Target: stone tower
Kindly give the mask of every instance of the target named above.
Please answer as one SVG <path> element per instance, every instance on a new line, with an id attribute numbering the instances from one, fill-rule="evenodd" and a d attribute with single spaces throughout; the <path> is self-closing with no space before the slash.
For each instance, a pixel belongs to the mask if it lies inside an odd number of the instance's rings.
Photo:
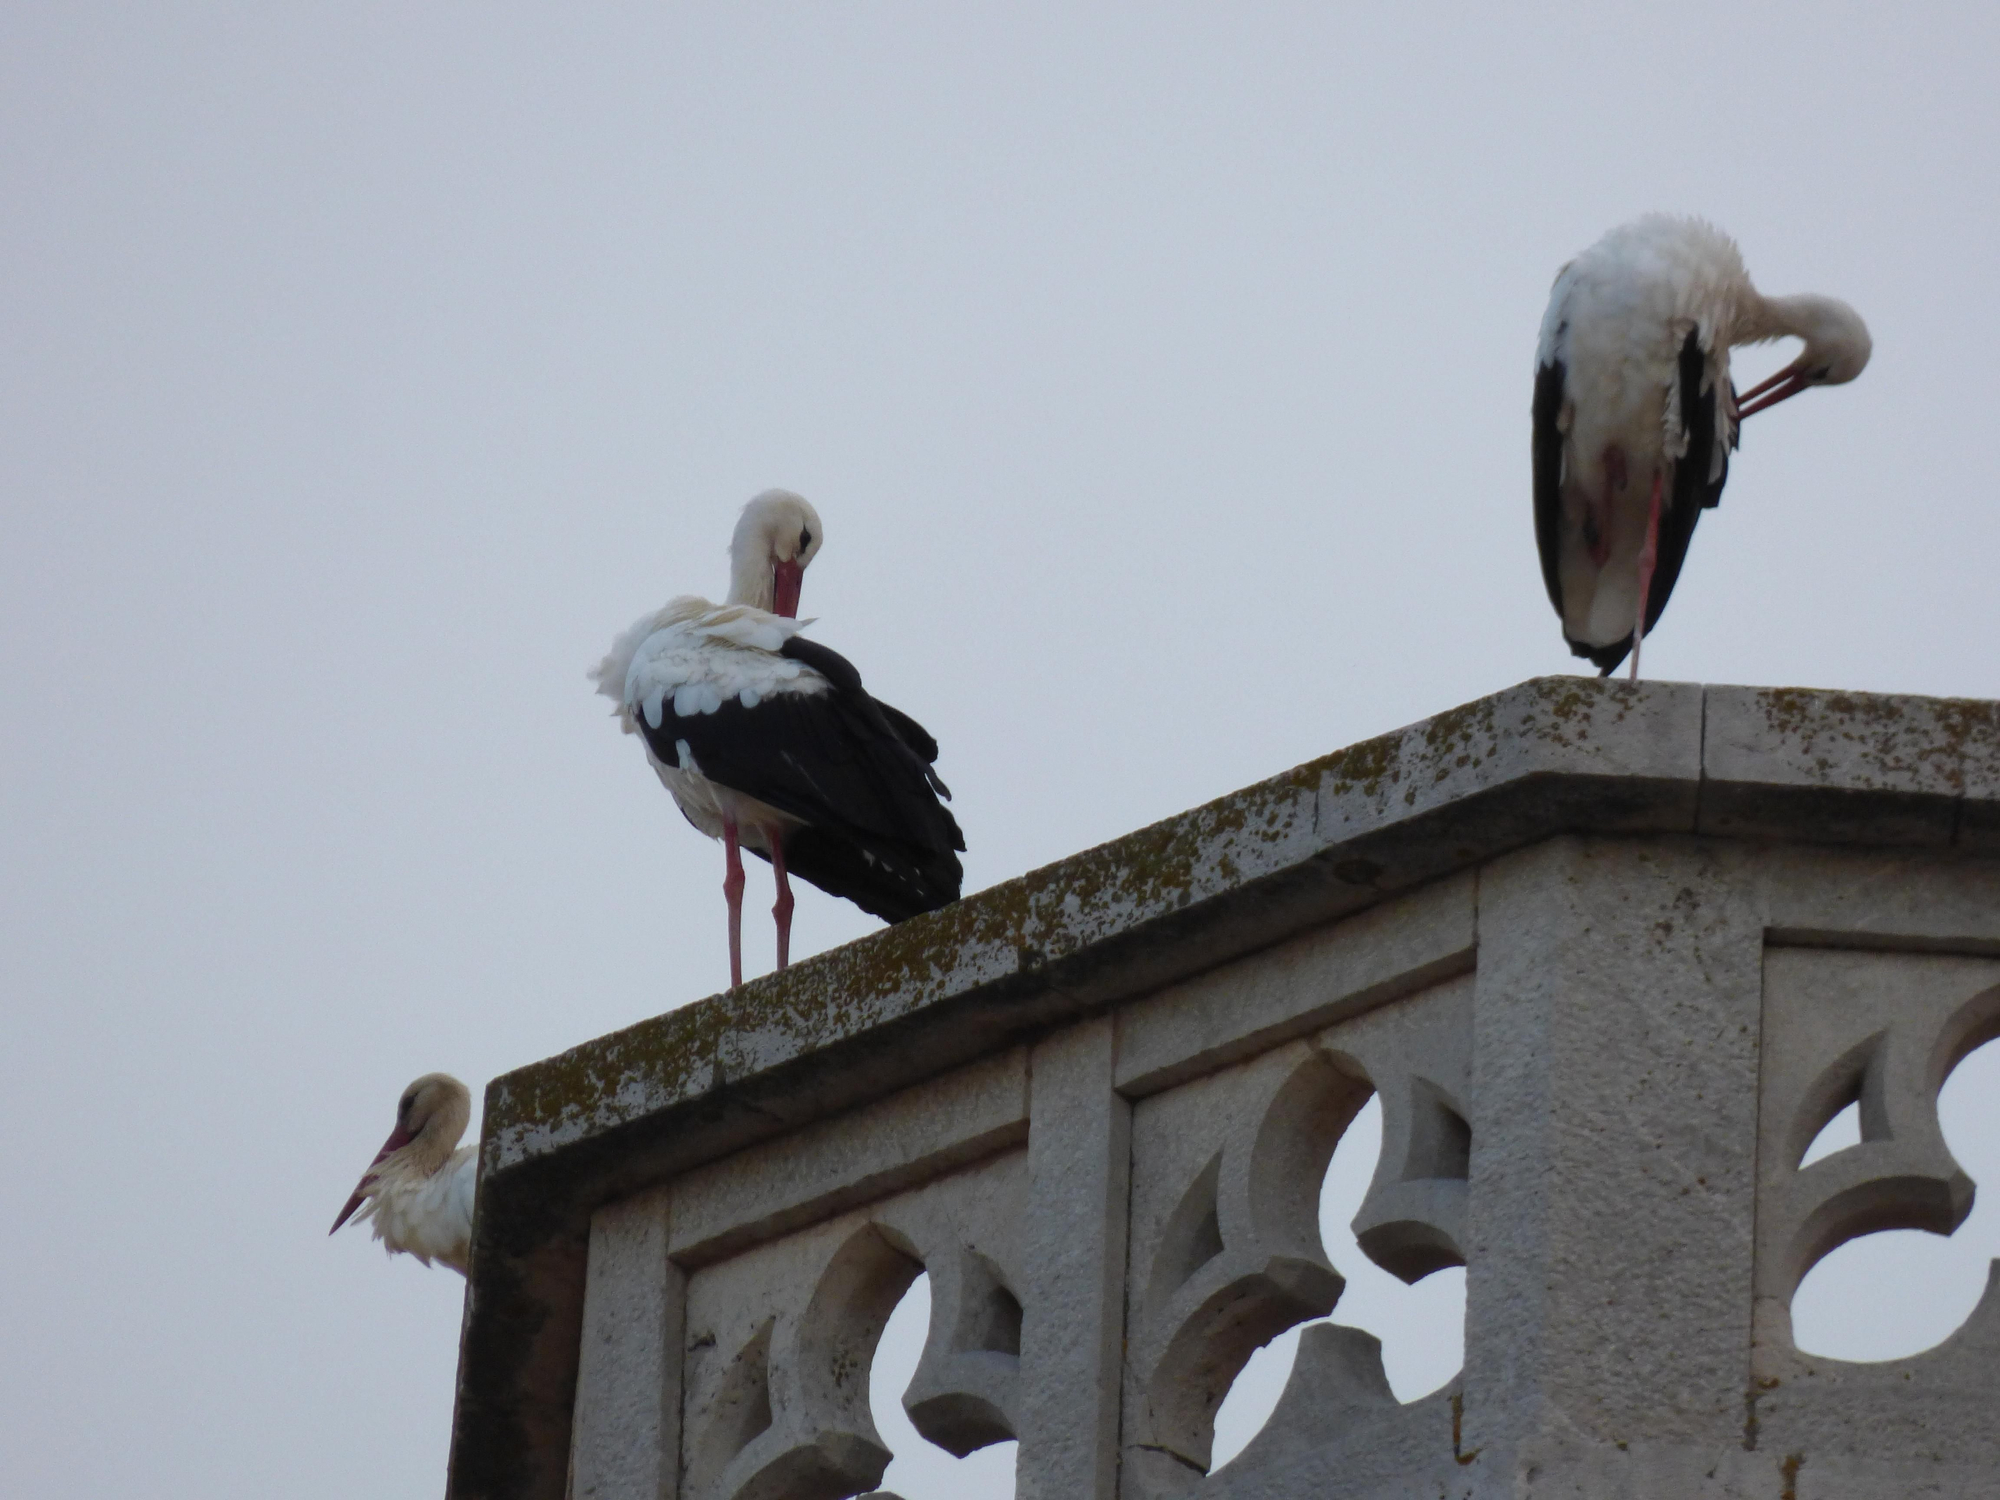
<path id="1" fill-rule="evenodd" d="M 1402 1500 L 1489 1497 L 1850 1499 L 2000 1496 L 2000 1288 L 1945 1345 L 1893 1364 L 1849 1364 L 1801 1355 L 1790 1339 L 1790 1297 L 1814 1262 L 1853 1236 L 1888 1227 L 1955 1229 L 1974 1190 L 1943 1144 L 1934 1103 L 1950 1067 L 2000 1030 L 2000 704 L 1561 678 L 1535 681 L 1324 759 L 764 979 L 508 1074 L 490 1087 L 450 1478 L 456 1500 L 833 1500 L 871 1490 L 888 1459 L 869 1418 L 867 1369 L 884 1320 L 921 1269 L 934 1288 L 928 1343 L 904 1402 L 919 1432 L 954 1453 L 1016 1437 L 1021 1500 Z M 1384 1103 L 1383 1152 L 1354 1229 L 1371 1258 L 1406 1279 L 1467 1266 L 1465 1367 L 1445 1389 L 1406 1405 L 1390 1394 L 1373 1338 L 1338 1324 L 1341 1283 L 1319 1244 L 1317 1190 L 1335 1143 L 1371 1093 Z M 1307 1332 L 1277 1411 L 1237 1460 L 1209 1474 L 1213 1413 L 1251 1352 L 1282 1329 L 1333 1312 Z M 1863 1142 L 1801 1168 L 1819 1128 L 1858 1099 Z"/>

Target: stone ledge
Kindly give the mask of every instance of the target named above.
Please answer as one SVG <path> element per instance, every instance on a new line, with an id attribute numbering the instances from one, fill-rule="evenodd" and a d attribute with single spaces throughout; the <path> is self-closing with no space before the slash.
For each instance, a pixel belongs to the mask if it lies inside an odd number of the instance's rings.
<path id="1" fill-rule="evenodd" d="M 2000 798 L 2000 704 L 1985 701 L 1712 686 L 1706 690 L 1702 764 L 1704 783 L 1699 832 L 1736 837 L 1810 837 L 1819 841 L 1944 846 L 1957 842 L 1966 803 L 1981 804 L 1991 828 L 1991 810 Z"/>
<path id="2" fill-rule="evenodd" d="M 976 997 L 1025 1005 L 1035 1024 L 1181 976 L 1536 838 L 1560 832 L 1693 832 L 1770 839 L 1944 847 L 2000 819 L 2000 703 L 1822 692 L 1563 678 L 1542 678 L 1344 750 L 813 959 L 502 1076 L 488 1090 L 483 1172 L 502 1172 L 732 1089 L 873 1032 Z M 1166 945 L 1135 983 L 1127 953 L 1106 964 L 1105 947 L 1143 937 Z M 816 1098 L 792 1098 L 772 1123 L 780 1129 L 822 1113 Z M 1241 912 L 1251 892 L 1273 911 Z M 974 1056 L 998 1040 L 982 1031 Z M 1235 938 L 1202 930 L 1241 926 Z"/>

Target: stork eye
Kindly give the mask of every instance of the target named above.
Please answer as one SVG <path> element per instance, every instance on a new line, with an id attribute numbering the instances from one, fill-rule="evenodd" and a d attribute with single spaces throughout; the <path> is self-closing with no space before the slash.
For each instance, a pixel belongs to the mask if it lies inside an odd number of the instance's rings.
<path id="1" fill-rule="evenodd" d="M 802 528 L 800 535 L 799 548 L 801 552 L 810 546 L 812 539 L 812 535 L 809 528 Z"/>

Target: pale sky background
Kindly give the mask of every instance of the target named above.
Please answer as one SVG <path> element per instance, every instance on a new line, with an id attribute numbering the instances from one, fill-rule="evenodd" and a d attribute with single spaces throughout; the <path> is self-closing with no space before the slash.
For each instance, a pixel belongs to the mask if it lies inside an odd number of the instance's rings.
<path id="1" fill-rule="evenodd" d="M 688 830 L 583 677 L 617 630 L 673 593 L 725 587 L 724 545 L 741 501 L 771 484 L 802 490 L 828 525 L 804 612 L 942 741 L 974 890 L 1322 753 L 1537 674 L 1574 670 L 1541 588 L 1528 512 L 1528 410 L 1535 331 L 1554 271 L 1610 225 L 1654 207 L 1703 212 L 1736 234 L 1763 289 L 1839 294 L 1869 319 L 1877 352 L 1863 379 L 1757 417 L 1645 661 L 1657 677 L 2000 697 L 1991 435 L 2000 331 L 2000 11 L 1985 5 L 1378 6 L 237 4 L 127 5 L 21 0 L 0 8 L 0 1087 L 9 1194 L 0 1234 L 0 1476 L 24 1497 L 425 1497 L 441 1489 L 462 1282 L 327 1228 L 415 1074 L 442 1067 L 472 1083 L 721 987 L 720 852 Z M 1969 1307 L 2000 1237 L 2000 1193 L 1916 1281 L 1861 1265 L 1849 1293 L 1876 1309 L 1903 1290 L 1938 1337 Z M 2000 1069 L 1990 1048 L 1952 1136 L 1973 1176 L 2000 1180 Z M 802 891 L 797 944 L 807 954 L 872 930 L 871 918 Z M 895 1471 L 910 1500 L 1007 1492 Z M 1874 1349 L 1851 1299 L 1824 1338 Z M 751 967 L 769 965 L 769 924 L 751 922 Z"/>

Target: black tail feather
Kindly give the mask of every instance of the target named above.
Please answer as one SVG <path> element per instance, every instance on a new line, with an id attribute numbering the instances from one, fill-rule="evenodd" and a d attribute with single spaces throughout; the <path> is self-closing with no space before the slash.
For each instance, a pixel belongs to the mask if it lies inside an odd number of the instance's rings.
<path id="1" fill-rule="evenodd" d="M 1600 676 L 1609 676 L 1621 665 L 1631 650 L 1633 636 L 1629 633 L 1622 640 L 1605 646 L 1593 646 L 1566 636 L 1565 639 L 1574 656 L 1589 659 L 1599 670 Z"/>

